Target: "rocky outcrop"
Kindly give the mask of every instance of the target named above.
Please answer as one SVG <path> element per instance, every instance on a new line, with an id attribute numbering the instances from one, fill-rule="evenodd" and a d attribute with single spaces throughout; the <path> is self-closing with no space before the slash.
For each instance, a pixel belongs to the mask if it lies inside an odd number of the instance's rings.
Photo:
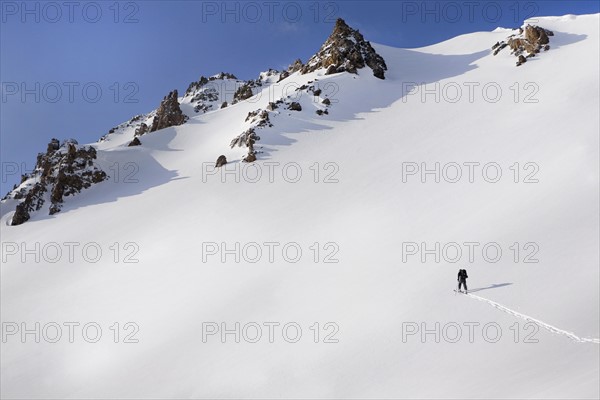
<path id="1" fill-rule="evenodd" d="M 244 162 L 249 163 L 253 162 L 257 160 L 256 154 L 254 152 L 250 152 L 250 150 L 247 155 L 241 160 Z"/>
<path id="2" fill-rule="evenodd" d="M 372 69 L 374 76 L 381 79 L 385 79 L 385 72 L 387 68 L 385 61 L 373 48 L 369 42 L 365 40 L 363 36 L 360 32 L 349 27 L 341 17 L 337 21 L 332 33 L 315 55 L 308 60 L 301 70 L 303 74 L 311 72 L 322 68 L 326 69 L 326 75 L 341 72 L 347 72 L 356 74 L 358 70 L 367 66 Z"/>
<path id="3" fill-rule="evenodd" d="M 238 88 L 235 92 L 233 98 L 233 104 L 236 104 L 237 102 L 245 100 L 253 96 L 252 86 L 250 83 L 246 83 L 238 87 Z"/>
<path id="4" fill-rule="evenodd" d="M 230 73 L 222 72 L 218 74 L 210 77 L 201 76 L 199 80 L 194 82 L 190 83 L 185 93 L 184 97 L 196 94 L 200 89 L 210 82 L 218 80 L 224 80 L 226 79 L 237 80 L 237 77 Z"/>
<path id="5" fill-rule="evenodd" d="M 53 137 L 49 143 L 48 142 L 47 149 L 47 154 L 48 154 L 59 149 L 60 147 L 60 142 L 58 139 L 54 138 Z"/>
<path id="6" fill-rule="evenodd" d="M 280 82 L 288 77 L 292 74 L 296 72 L 301 70 L 304 66 L 301 60 L 297 59 L 294 63 L 289 66 L 288 69 L 282 72 L 279 77 L 278 82 Z"/>
<path id="7" fill-rule="evenodd" d="M 527 59 L 533 57 L 542 51 L 548 51 L 550 48 L 550 37 L 555 35 L 553 32 L 538 26 L 527 25 L 524 29 L 519 28 L 519 33 L 511 35 L 504 41 L 496 43 L 491 49 L 494 50 L 493 55 L 497 55 L 501 51 L 507 47 L 511 49 L 511 54 L 518 58 L 516 65 L 519 66 L 525 63 Z"/>
<path id="8" fill-rule="evenodd" d="M 143 123 L 141 123 L 141 124 L 135 131 L 135 136 L 141 136 L 148 132 L 148 128 L 147 124 Z"/>
<path id="9" fill-rule="evenodd" d="M 288 67 L 287 72 L 290 73 L 290 74 L 298 71 L 301 70 L 304 65 L 301 60 L 302 59 L 297 59 Z"/>
<path id="10" fill-rule="evenodd" d="M 39 183 L 35 183 L 32 187 L 27 190 L 23 201 L 17 205 L 10 224 L 14 226 L 23 224 L 30 219 L 30 213 L 37 210 L 41 209 L 45 201 L 44 196 L 46 190 L 45 186 Z"/>
<path id="11" fill-rule="evenodd" d="M 108 133 L 103 136 L 99 139 L 99 143 L 110 139 L 112 135 L 124 134 L 133 131 L 133 135 L 140 136 L 150 131 L 149 130 L 148 124 L 151 124 L 155 113 L 155 110 L 152 113 L 146 114 L 137 115 L 130 119 L 130 120 L 110 129 Z"/>
<path id="12" fill-rule="evenodd" d="M 156 112 L 150 131 L 151 132 L 170 127 L 181 125 L 186 122 L 187 118 L 181 110 L 178 100 L 178 94 L 176 89 L 165 96 Z"/>
<path id="13" fill-rule="evenodd" d="M 239 147 L 248 147 L 248 154 L 242 160 L 246 162 L 252 162 L 256 160 L 256 154 L 254 147 L 255 142 L 260 140 L 260 138 L 255 132 L 256 129 L 267 128 L 273 127 L 269 116 L 271 111 L 277 108 L 277 104 L 271 102 L 267 108 L 267 110 L 259 109 L 249 112 L 244 122 L 249 123 L 250 127 L 230 141 L 230 148 Z M 278 100 L 280 104 L 284 101 Z"/>
<path id="14" fill-rule="evenodd" d="M 217 102 L 219 99 L 219 94 L 217 88 L 213 86 L 203 86 L 201 90 L 199 90 L 192 95 L 190 99 L 190 103 L 194 104 L 194 110 L 196 113 L 209 111 L 213 106 L 211 103 Z M 200 81 L 201 81 L 207 78 L 202 77 Z M 206 79 L 206 83 L 210 82 Z M 188 91 L 190 90 L 188 87 Z"/>
<path id="15" fill-rule="evenodd" d="M 507 46 L 508 46 L 507 43 L 503 42 L 502 43 L 498 42 L 493 46 L 492 45 L 492 50 L 494 50 L 493 54 L 494 56 L 496 55 L 503 49 Z"/>
<path id="16" fill-rule="evenodd" d="M 302 109 L 301 105 L 297 102 L 291 102 L 289 106 L 288 107 L 289 110 L 296 111 L 302 111 Z"/>
<path id="17" fill-rule="evenodd" d="M 220 155 L 217 160 L 215 164 L 215 168 L 218 168 L 223 166 L 228 163 L 225 155 Z"/>
<path id="18" fill-rule="evenodd" d="M 237 136 L 231 141 L 230 146 L 231 148 L 238 147 L 247 147 L 248 151 L 247 155 L 241 161 L 248 162 L 252 162 L 256 160 L 256 155 L 254 145 L 256 141 L 260 140 L 260 138 L 255 132 L 255 128 L 250 128 L 238 136 Z"/>
<path id="19" fill-rule="evenodd" d="M 253 146 L 256 141 L 260 140 L 260 137 L 256 135 L 254 128 L 250 128 L 241 134 L 237 136 L 232 140 L 230 144 L 230 148 L 239 147 L 246 147 L 250 148 L 253 153 Z"/>
<path id="20" fill-rule="evenodd" d="M 256 133 L 258 129 L 273 128 L 275 119 L 283 115 L 289 116 L 293 113 L 281 110 L 287 110 L 297 112 L 307 112 L 305 107 L 303 108 L 300 102 L 293 100 L 303 97 L 312 97 L 317 109 L 316 114 L 320 116 L 327 115 L 330 113 L 329 109 L 332 103 L 327 97 L 322 98 L 323 90 L 318 87 L 316 81 L 310 81 L 294 89 L 298 94 L 282 97 L 273 102 L 269 102 L 264 109 L 260 108 L 249 112 L 244 120 L 245 130 L 231 140 L 230 147 L 248 147 L 248 153 L 241 160 L 245 162 L 252 162 L 257 160 L 257 156 L 261 151 L 255 151 L 254 144 L 261 139 Z"/>
<path id="21" fill-rule="evenodd" d="M 271 127 L 273 126 L 270 121 L 269 114 L 267 110 L 259 109 L 248 113 L 247 118 L 246 116 L 245 122 L 250 122 L 253 126 L 258 128 L 267 127 Z"/>
<path id="22" fill-rule="evenodd" d="M 241 101 L 248 99 L 253 96 L 266 84 L 273 83 L 279 80 L 281 76 L 280 72 L 274 69 L 270 69 L 259 74 L 259 77 L 253 80 L 245 81 L 237 81 L 238 86 L 236 91 L 234 92 L 232 104 L 235 104 Z"/>
<path id="23" fill-rule="evenodd" d="M 222 72 L 218 74 L 210 77 L 201 76 L 198 81 L 190 83 L 184 95 L 184 100 L 193 105 L 195 113 L 211 111 L 218 108 L 220 103 L 222 109 L 225 102 L 219 103 L 220 99 L 220 94 L 221 84 L 226 80 L 237 80 L 236 76 L 230 73 Z"/>
<path id="24" fill-rule="evenodd" d="M 549 42 L 549 36 L 553 35 L 552 31 L 547 31 L 541 27 L 528 25 L 525 29 L 523 33 L 517 36 L 509 38 L 507 41 L 508 46 L 512 49 L 512 54 L 519 55 L 524 53 L 531 54 L 539 53 Z"/>
<path id="25" fill-rule="evenodd" d="M 38 154 L 35 168 L 31 174 L 23 177 L 20 185 L 8 194 L 5 199 L 10 198 L 22 201 L 17 205 L 11 224 L 19 225 L 29 220 L 32 212 L 41 210 L 46 201 L 50 200 L 49 215 L 55 214 L 60 211 L 65 197 L 74 195 L 96 183 L 103 181 L 109 177 L 95 164 L 96 154 L 95 148 L 90 146 L 78 146 L 77 141 L 69 140 L 65 141 L 57 147 L 58 140 L 52 139 L 47 148 L 47 152 Z"/>
<path id="26" fill-rule="evenodd" d="M 538 50 L 541 46 L 549 43 L 550 41 L 549 36 L 554 36 L 553 32 L 540 27 L 536 26 L 527 25 L 525 29 L 525 37 L 528 42 L 535 45 Z"/>
<path id="27" fill-rule="evenodd" d="M 142 144 L 138 137 L 136 136 L 128 145 L 128 147 L 138 146 Z"/>

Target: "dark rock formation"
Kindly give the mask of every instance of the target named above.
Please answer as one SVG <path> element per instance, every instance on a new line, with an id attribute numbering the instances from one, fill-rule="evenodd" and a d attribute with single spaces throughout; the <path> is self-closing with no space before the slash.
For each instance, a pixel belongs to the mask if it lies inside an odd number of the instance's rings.
<path id="1" fill-rule="evenodd" d="M 280 76 L 278 82 L 278 83 L 290 76 L 290 73 L 286 71 L 283 71 Z"/>
<path id="2" fill-rule="evenodd" d="M 247 156 L 242 159 L 243 162 L 247 162 L 248 163 L 253 162 L 257 160 L 256 156 L 254 152 L 249 152 Z"/>
<path id="3" fill-rule="evenodd" d="M 254 145 L 256 141 L 260 140 L 260 138 L 255 132 L 254 128 L 250 128 L 244 132 L 233 139 L 230 144 L 231 148 L 244 146 L 248 148 L 248 152 L 247 156 L 242 161 L 248 162 L 252 162 L 256 160 Z"/>
<path id="4" fill-rule="evenodd" d="M 324 67 L 327 75 L 344 71 L 357 74 L 357 70 L 367 66 L 373 70 L 373 75 L 381 79 L 385 79 L 384 75 L 387 68 L 385 61 L 373 48 L 369 42 L 365 40 L 362 34 L 348 26 L 343 19 L 339 18 L 332 33 L 315 55 L 308 60 L 301 70 L 303 74 L 311 72 Z"/>
<path id="5" fill-rule="evenodd" d="M 207 78 L 208 77 L 201 76 L 199 80 L 195 82 L 191 82 L 188 87 L 185 93 L 184 97 L 188 96 L 193 94 L 210 82 L 218 80 L 222 80 L 227 79 L 237 80 L 236 76 L 230 73 L 222 72 L 218 74 Z"/>
<path id="6" fill-rule="evenodd" d="M 496 55 L 503 49 L 507 46 L 508 46 L 507 43 L 501 42 L 503 43 L 497 44 L 499 45 L 492 48 L 494 51 L 493 55 Z"/>
<path id="7" fill-rule="evenodd" d="M 216 86 L 212 85 L 213 86 L 205 86 L 191 97 L 190 103 L 196 103 L 193 110 L 197 113 L 201 111 L 206 112 L 210 110 L 214 105 L 210 103 L 217 102 L 219 99 L 219 95 L 218 90 Z"/>
<path id="8" fill-rule="evenodd" d="M 332 64 L 328 66 L 326 71 L 325 74 L 328 75 L 334 74 L 340 72 L 344 72 L 344 69 L 340 69 L 340 67 L 339 66 L 335 64 Z M 350 70 L 349 72 L 351 72 Z"/>
<path id="9" fill-rule="evenodd" d="M 136 136 L 128 145 L 128 147 L 137 146 L 141 145 L 142 144 L 138 137 Z"/>
<path id="10" fill-rule="evenodd" d="M 158 108 L 151 127 L 150 132 L 152 132 L 169 127 L 181 125 L 186 122 L 187 118 L 180 109 L 177 90 L 174 90 L 165 97 Z"/>
<path id="11" fill-rule="evenodd" d="M 252 111 L 248 113 L 246 119 L 245 117 L 245 122 L 246 122 L 250 119 L 256 117 L 260 111 L 260 109 L 258 110 Z"/>
<path id="12" fill-rule="evenodd" d="M 301 105 L 297 102 L 292 102 L 288 107 L 289 110 L 296 111 L 302 111 L 302 109 Z"/>
<path id="13" fill-rule="evenodd" d="M 525 29 L 525 37 L 529 43 L 533 43 L 541 45 L 549 44 L 549 36 L 554 36 L 553 32 L 540 27 L 536 26 L 527 25 Z"/>
<path id="14" fill-rule="evenodd" d="M 191 82 L 186 91 L 183 97 L 193 106 L 196 113 L 209 111 L 215 109 L 219 106 L 219 100 L 222 82 L 217 82 L 215 81 L 232 80 L 237 80 L 234 74 L 222 72 L 218 74 L 210 77 L 201 76 L 199 80 L 195 82 Z M 221 108 L 227 103 L 221 102 Z"/>
<path id="15" fill-rule="evenodd" d="M 235 91 L 233 103 L 237 103 L 237 102 L 245 100 L 253 96 L 252 88 L 252 84 L 246 83 L 242 85 Z"/>
<path id="16" fill-rule="evenodd" d="M 227 160 L 225 156 L 226 155 L 220 155 L 217 160 L 215 166 L 215 168 L 221 167 L 226 164 L 227 164 Z"/>
<path id="17" fill-rule="evenodd" d="M 60 211 L 64 198 L 78 193 L 82 190 L 89 187 L 93 184 L 101 182 L 108 178 L 105 172 L 95 165 L 96 149 L 90 146 L 79 146 L 71 140 L 66 141 L 56 149 L 57 139 L 52 139 L 47 148 L 47 152 L 38 154 L 34 171 L 23 179 L 20 185 L 7 195 L 6 198 L 23 199 L 17 206 L 11 224 L 18 225 L 23 223 L 30 219 L 30 213 L 41 209 L 45 202 L 45 193 L 50 193 L 50 201 L 49 214 L 54 214 Z"/>
<path id="18" fill-rule="evenodd" d="M 301 60 L 302 59 L 296 59 L 294 63 L 289 66 L 287 70 L 290 74 L 298 71 L 301 70 L 304 65 L 303 64 Z"/>
<path id="19" fill-rule="evenodd" d="M 543 28 L 536 26 L 526 25 L 524 32 L 524 37 L 513 37 L 508 39 L 507 43 L 514 55 L 518 56 L 525 52 L 531 54 L 539 53 L 543 46 L 549 44 L 549 36 L 553 36 L 553 32 L 546 30 Z"/>
<path id="20" fill-rule="evenodd" d="M 135 130 L 135 136 L 141 136 L 148 132 L 148 128 L 147 124 L 143 123 Z"/>
<path id="21" fill-rule="evenodd" d="M 235 104 L 241 101 L 248 99 L 258 93 L 259 89 L 268 83 L 272 83 L 275 77 L 279 77 L 279 82 L 281 79 L 281 73 L 274 69 L 268 69 L 270 70 L 261 73 L 257 79 L 246 81 L 238 81 L 239 86 L 234 93 L 233 100 L 231 104 Z"/>
<path id="22" fill-rule="evenodd" d="M 497 55 L 500 51 L 506 47 L 511 48 L 511 54 L 516 56 L 518 59 L 516 65 L 519 66 L 526 62 L 528 57 L 529 58 L 533 57 L 543 49 L 546 51 L 550 49 L 549 42 L 550 41 L 549 37 L 554 36 L 553 32 L 538 26 L 527 25 L 524 29 L 519 29 L 519 34 L 514 34 L 508 37 L 506 41 L 498 42 L 492 47 L 493 55 Z"/>
<path id="23" fill-rule="evenodd" d="M 24 223 L 30 219 L 30 212 L 41 209 L 44 203 L 44 199 L 43 197 L 46 190 L 45 186 L 40 183 L 36 183 L 28 190 L 27 190 L 23 201 L 16 206 L 16 209 L 11 221 L 11 225 L 15 226 Z"/>
<path id="24" fill-rule="evenodd" d="M 268 126 L 269 127 L 273 126 L 270 121 L 269 114 L 268 110 L 257 109 L 257 110 L 249 112 L 244 122 L 249 122 L 254 125 L 254 127 L 260 128 Z"/>
<path id="25" fill-rule="evenodd" d="M 232 148 L 236 147 L 241 147 L 245 146 L 249 148 L 253 151 L 253 146 L 256 141 L 260 140 L 260 137 L 255 134 L 255 130 L 253 128 L 249 128 L 248 130 L 237 136 L 231 141 L 230 146 Z"/>
<path id="26" fill-rule="evenodd" d="M 289 66 L 287 70 L 282 72 L 279 77 L 278 82 L 280 82 L 288 77 L 295 72 L 300 71 L 304 66 L 301 60 L 297 59 L 294 63 Z"/>
<path id="27" fill-rule="evenodd" d="M 59 149 L 60 145 L 60 143 L 58 139 L 54 138 L 53 137 L 49 143 L 48 142 L 47 149 L 47 153 L 50 153 Z"/>
<path id="28" fill-rule="evenodd" d="M 247 122 L 250 126 L 247 130 L 234 138 L 230 143 L 230 148 L 239 147 L 248 147 L 248 154 L 242 160 L 246 162 L 252 162 L 256 160 L 256 154 L 254 149 L 254 145 L 256 141 L 260 140 L 260 137 L 255 133 L 256 129 L 274 127 L 270 120 L 270 112 L 278 108 L 278 104 L 284 104 L 283 100 L 279 99 L 276 103 L 270 102 L 267 107 L 267 110 L 259 109 L 249 112 L 246 117 L 244 122 Z"/>

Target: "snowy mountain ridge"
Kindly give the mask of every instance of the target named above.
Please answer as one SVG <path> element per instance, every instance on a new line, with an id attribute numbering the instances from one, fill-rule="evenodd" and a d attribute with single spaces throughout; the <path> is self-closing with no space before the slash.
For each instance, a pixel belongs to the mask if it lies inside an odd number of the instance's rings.
<path id="1" fill-rule="evenodd" d="M 221 109 L 249 99 L 273 85 L 279 86 L 278 94 L 274 91 L 269 92 L 269 97 L 275 96 L 265 109 L 259 108 L 249 113 L 244 122 L 253 117 L 246 129 L 231 141 L 230 147 L 248 147 L 248 153 L 242 160 L 247 163 L 257 160 L 253 143 L 261 139 L 254 130 L 273 126 L 269 119 L 269 115 L 274 116 L 280 115 L 281 111 L 274 111 L 280 107 L 295 111 L 302 111 L 301 104 L 290 99 L 299 95 L 312 96 L 317 103 L 324 104 L 315 111 L 319 115 L 328 114 L 329 99 L 318 97 L 323 92 L 312 84 L 312 80 L 301 86 L 285 83 L 280 86 L 281 82 L 292 74 L 297 73 L 305 74 L 317 71 L 323 72 L 327 75 L 344 72 L 356 74 L 359 69 L 369 66 L 373 71 L 374 76 L 384 79 L 385 62 L 357 30 L 350 28 L 342 19 L 338 19 L 331 35 L 316 54 L 304 66 L 300 60 L 296 60 L 286 71 L 268 70 L 260 73 L 258 79 L 247 81 L 239 80 L 233 74 L 222 72 L 209 77 L 200 76 L 200 80 L 190 83 L 183 97 L 178 96 L 177 90 L 170 92 L 163 100 L 158 108 L 147 114 L 138 115 L 127 121 L 113 128 L 105 135 L 100 138 L 100 142 L 110 142 L 117 136 L 121 136 L 116 143 L 121 144 L 122 138 L 128 138 L 128 147 L 142 145 L 141 139 L 144 134 L 183 124 L 198 114 Z M 43 173 L 44 167 L 38 163 L 33 173 L 22 177 L 21 183 L 5 196 L 3 200 L 20 200 L 11 224 L 18 225 L 30 220 L 30 213 L 40 211 L 48 201 L 41 193 L 54 190 L 46 188 Z M 49 210 L 50 215 L 60 211 L 63 200 L 61 196 L 59 200 L 52 200 Z M 81 191 L 80 187 L 73 191 L 67 191 L 67 195 Z M 53 155 L 48 151 L 47 156 Z M 94 183 L 102 181 L 96 179 Z"/>

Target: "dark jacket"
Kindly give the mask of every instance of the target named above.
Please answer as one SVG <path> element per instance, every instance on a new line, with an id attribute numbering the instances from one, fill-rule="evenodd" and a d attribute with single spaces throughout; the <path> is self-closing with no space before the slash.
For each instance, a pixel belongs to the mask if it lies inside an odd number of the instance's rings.
<path id="1" fill-rule="evenodd" d="M 458 273 L 458 277 L 456 278 L 460 281 L 461 280 L 465 281 L 468 277 L 467 272 L 465 269 L 460 269 Z"/>

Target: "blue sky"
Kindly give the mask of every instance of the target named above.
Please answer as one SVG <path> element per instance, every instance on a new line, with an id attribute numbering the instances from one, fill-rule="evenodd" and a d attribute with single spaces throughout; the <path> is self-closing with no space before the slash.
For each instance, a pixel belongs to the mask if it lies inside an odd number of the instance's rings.
<path id="1" fill-rule="evenodd" d="M 330 33 L 336 18 L 341 17 L 351 26 L 359 29 L 367 40 L 396 47 L 418 47 L 439 42 L 464 33 L 493 30 L 496 26 L 517 27 L 530 16 L 598 13 L 599 1 L 474 1 L 453 1 L 428 2 L 416 1 L 261 1 L 239 2 L 205 1 L 110 1 L 39 2 L 0 1 L 0 80 L 2 84 L 0 104 L 0 156 L 2 164 L 1 195 L 5 194 L 19 178 L 11 172 L 15 166 L 25 171 L 33 168 L 36 154 L 44 150 L 50 138 L 76 138 L 81 143 L 94 142 L 112 127 L 136 115 L 156 108 L 163 96 L 173 89 L 183 92 L 191 81 L 223 71 L 230 72 L 243 79 L 255 78 L 259 72 L 271 68 L 282 69 L 298 58 L 306 61 L 320 46 Z"/>

